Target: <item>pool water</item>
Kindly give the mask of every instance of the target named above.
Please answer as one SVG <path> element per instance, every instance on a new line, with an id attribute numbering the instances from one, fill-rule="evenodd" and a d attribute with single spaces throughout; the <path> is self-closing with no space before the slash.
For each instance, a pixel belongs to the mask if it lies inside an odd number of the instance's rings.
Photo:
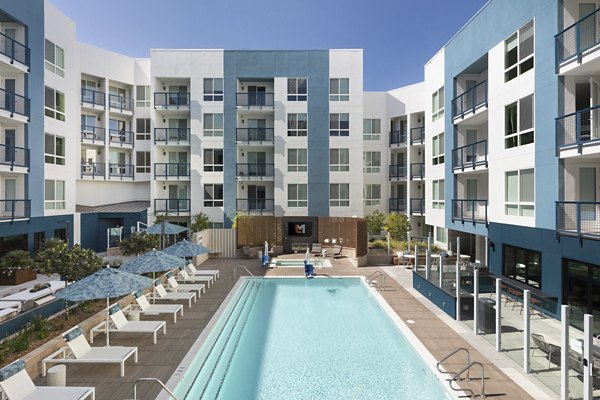
<path id="1" fill-rule="evenodd" d="M 451 398 L 433 373 L 373 297 L 366 285 L 359 278 L 327 278 L 310 280 L 293 278 L 249 278 L 240 287 L 184 374 L 175 391 L 179 398 L 192 399 L 396 399 L 444 399 Z"/>

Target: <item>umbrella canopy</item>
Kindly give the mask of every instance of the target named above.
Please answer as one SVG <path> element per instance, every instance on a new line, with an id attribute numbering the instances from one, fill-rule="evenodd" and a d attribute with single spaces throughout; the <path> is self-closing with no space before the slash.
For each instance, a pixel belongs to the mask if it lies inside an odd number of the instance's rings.
<path id="1" fill-rule="evenodd" d="M 185 261 L 180 258 L 161 251 L 153 250 L 146 253 L 121 265 L 120 270 L 132 273 L 139 274 L 161 272 L 167 271 L 185 265 Z"/>
<path id="2" fill-rule="evenodd" d="M 199 255 L 208 253 L 210 251 L 207 247 L 196 244 L 188 241 L 185 239 L 163 250 L 163 252 L 173 256 L 185 258 L 186 257 L 191 257 Z"/>
<path id="3" fill-rule="evenodd" d="M 158 234 L 175 235 L 183 232 L 188 230 L 188 228 L 173 224 L 164 221 L 164 231 L 163 228 L 163 223 L 156 224 L 147 228 L 146 232 L 150 234 Z"/>

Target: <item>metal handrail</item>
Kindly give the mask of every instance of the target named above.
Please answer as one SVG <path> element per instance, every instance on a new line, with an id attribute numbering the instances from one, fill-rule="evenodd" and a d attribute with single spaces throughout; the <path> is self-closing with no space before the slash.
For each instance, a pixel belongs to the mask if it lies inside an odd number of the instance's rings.
<path id="1" fill-rule="evenodd" d="M 385 289 L 386 285 L 386 275 L 381 271 L 376 271 L 370 275 L 366 278 L 366 281 L 369 286 L 373 286 L 373 283 L 377 284 L 374 287 L 381 290 Z M 381 277 L 381 281 L 378 281 L 374 279 Z"/>
<path id="2" fill-rule="evenodd" d="M 255 277 L 255 275 L 244 266 L 238 266 L 234 267 L 234 281 L 237 281 L 237 277 L 236 273 L 239 268 L 246 270 L 251 276 Z"/>
<path id="3" fill-rule="evenodd" d="M 467 356 L 467 366 L 471 365 L 470 358 L 470 354 L 469 349 L 462 347 L 460 347 L 453 351 L 437 362 L 436 367 L 439 373 L 448 373 L 450 372 L 442 371 L 440 368 L 441 364 L 456 354 L 462 351 L 466 352 Z M 469 373 L 467 369 L 467 379 L 469 379 Z"/>
<path id="4" fill-rule="evenodd" d="M 178 399 L 172 391 L 160 380 L 156 378 L 140 378 L 138 379 L 137 379 L 134 385 L 133 392 L 133 400 L 137 400 L 137 384 L 141 382 L 152 382 L 157 383 L 169 394 L 172 399 L 178 400 Z"/>
<path id="5" fill-rule="evenodd" d="M 484 398 L 486 397 L 485 392 L 485 378 L 484 367 L 481 362 L 472 362 L 465 367 L 457 373 L 450 379 L 449 384 L 450 388 L 455 391 L 467 391 L 471 393 L 471 397 L 478 396 Z M 470 370 L 473 366 L 477 366 L 481 367 L 481 394 L 475 394 L 471 389 L 467 388 L 464 389 L 460 388 L 457 389 L 452 386 L 452 383 L 457 380 L 462 373 L 467 372 L 467 380 L 470 380 L 469 375 Z"/>

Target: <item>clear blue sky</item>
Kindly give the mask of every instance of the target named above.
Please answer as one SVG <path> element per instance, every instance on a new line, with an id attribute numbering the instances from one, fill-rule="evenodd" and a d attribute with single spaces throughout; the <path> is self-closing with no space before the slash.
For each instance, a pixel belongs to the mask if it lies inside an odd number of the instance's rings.
<path id="1" fill-rule="evenodd" d="M 388 90 L 423 80 L 423 66 L 488 0 L 212 0 L 49 0 L 76 23 L 78 40 L 130 56 L 147 57 L 151 48 L 288 49 L 364 48 L 364 89 L 371 91 Z"/>

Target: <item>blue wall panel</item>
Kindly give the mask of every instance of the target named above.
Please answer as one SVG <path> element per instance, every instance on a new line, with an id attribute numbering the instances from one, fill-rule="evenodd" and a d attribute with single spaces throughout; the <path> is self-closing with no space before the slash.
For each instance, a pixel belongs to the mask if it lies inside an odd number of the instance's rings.
<path id="1" fill-rule="evenodd" d="M 138 221 L 147 221 L 147 209 L 141 212 L 103 213 L 89 213 L 81 214 L 81 226 L 86 228 L 81 230 L 81 236 L 80 240 L 82 247 L 89 248 L 97 252 L 101 252 L 106 251 L 107 245 L 107 229 L 122 226 L 123 228 L 123 238 L 130 236 L 131 226 L 135 227 Z"/>

